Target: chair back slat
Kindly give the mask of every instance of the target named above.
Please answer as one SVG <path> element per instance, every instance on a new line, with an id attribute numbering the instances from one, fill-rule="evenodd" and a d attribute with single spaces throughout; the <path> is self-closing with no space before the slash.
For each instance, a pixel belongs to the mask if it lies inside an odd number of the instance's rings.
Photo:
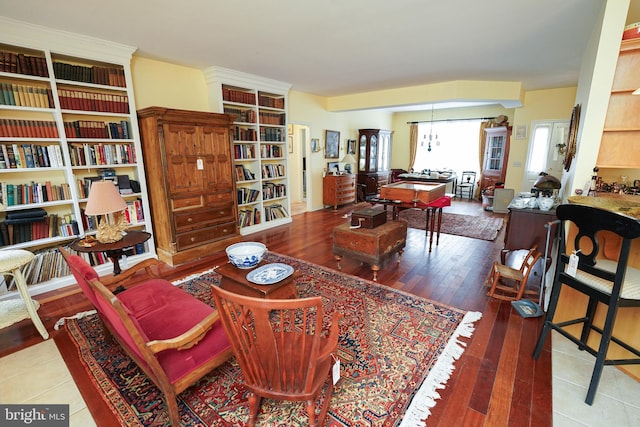
<path id="1" fill-rule="evenodd" d="M 312 382 L 317 357 L 320 346 L 323 316 L 322 301 L 320 297 L 285 300 L 268 300 L 246 297 L 215 288 L 214 295 L 217 307 L 245 379 L 247 386 L 276 394 L 291 394 L 308 392 Z"/>

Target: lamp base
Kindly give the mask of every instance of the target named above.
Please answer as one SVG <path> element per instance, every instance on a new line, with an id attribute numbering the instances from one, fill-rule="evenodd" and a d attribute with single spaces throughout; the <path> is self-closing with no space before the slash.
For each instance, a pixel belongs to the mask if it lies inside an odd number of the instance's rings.
<path id="1" fill-rule="evenodd" d="M 99 226 L 96 236 L 96 239 L 101 243 L 114 243 L 122 239 L 124 235 L 120 229 L 116 226 L 112 226 L 107 224 L 106 226 Z"/>
<path id="2" fill-rule="evenodd" d="M 127 226 L 125 216 L 120 212 L 113 213 L 114 221 L 112 224 L 107 218 L 99 223 L 96 238 L 101 243 L 113 243 L 122 239 L 124 235 L 123 233 Z"/>

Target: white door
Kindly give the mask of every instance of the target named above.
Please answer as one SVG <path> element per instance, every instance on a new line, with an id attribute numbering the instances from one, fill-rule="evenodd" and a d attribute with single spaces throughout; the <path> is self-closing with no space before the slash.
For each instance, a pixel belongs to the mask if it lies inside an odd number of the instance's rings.
<path id="1" fill-rule="evenodd" d="M 544 172 L 561 180 L 564 157 L 562 153 L 562 149 L 567 140 L 569 125 L 569 121 L 563 120 L 561 121 L 547 121 L 533 122 L 530 137 L 529 148 L 523 182 L 523 191 L 528 191 L 532 188 L 540 173 Z"/>

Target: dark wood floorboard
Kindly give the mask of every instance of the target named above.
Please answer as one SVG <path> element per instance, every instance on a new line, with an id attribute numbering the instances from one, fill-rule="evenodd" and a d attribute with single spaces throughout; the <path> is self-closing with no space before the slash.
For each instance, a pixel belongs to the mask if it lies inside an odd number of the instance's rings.
<path id="1" fill-rule="evenodd" d="M 455 364 L 455 369 L 445 388 L 439 391 L 441 397 L 428 419 L 429 427 L 447 427 L 452 425 L 497 427 L 502 426 L 552 426 L 551 354 L 549 340 L 539 360 L 532 360 L 531 355 L 542 319 L 522 319 L 507 303 L 487 298 L 484 283 L 492 264 L 503 245 L 504 227 L 494 242 L 442 234 L 439 243 L 430 253 L 424 231 L 409 229 L 406 249 L 399 264 L 394 258 L 384 264 L 378 274 L 378 281 L 383 284 L 462 309 L 483 312 L 483 318 L 479 321 L 463 355 Z M 328 209 L 295 215 L 291 224 L 247 236 L 243 239 L 265 242 L 269 250 L 333 268 L 338 268 L 332 253 L 331 228 L 348 220 L 345 216 L 355 209 L 369 205 L 344 206 L 335 211 Z M 52 327 L 58 319 L 90 308 L 89 303 L 74 286 L 37 296 L 41 306 L 39 314 L 53 337 L 57 334 Z M 42 341 L 30 321 L 26 320 L 0 331 L 0 357 Z M 163 264 L 157 272 L 170 281 L 226 262 L 224 251 L 199 260 L 173 268 Z M 445 211 L 480 216 L 505 216 L 483 210 L 479 201 L 455 200 Z M 342 272 L 372 279 L 370 267 L 347 258 L 342 261 Z M 91 407 L 93 399 L 85 397 Z"/>

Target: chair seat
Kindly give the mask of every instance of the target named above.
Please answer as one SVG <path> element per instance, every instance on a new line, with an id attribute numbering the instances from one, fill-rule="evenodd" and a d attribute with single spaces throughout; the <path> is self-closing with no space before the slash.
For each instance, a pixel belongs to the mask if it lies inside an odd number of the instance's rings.
<path id="1" fill-rule="evenodd" d="M 627 267 L 626 271 L 624 284 L 621 293 L 621 298 L 626 299 L 640 300 L 640 270 L 632 267 Z M 603 279 L 580 270 L 578 270 L 576 276 L 577 279 L 590 286 L 600 291 L 610 295 L 612 288 L 612 282 Z M 598 267 L 608 271 L 615 272 L 617 265 L 616 261 L 606 260 L 598 260 L 597 265 Z"/>
<path id="2" fill-rule="evenodd" d="M 20 249 L 15 249 L 11 250 L 4 250 L 0 251 L 0 272 L 9 272 L 21 267 L 26 264 L 30 262 L 34 258 L 34 254 L 28 251 Z"/>
<path id="3" fill-rule="evenodd" d="M 196 323 L 211 314 L 214 309 L 181 289 L 162 279 L 151 279 L 142 286 L 137 286 L 120 293 L 116 296 L 139 325 L 139 330 L 147 341 L 170 339 L 187 331 Z M 172 383 L 191 371 L 196 367 L 204 364 L 222 352 L 228 349 L 230 345 L 221 323 L 218 321 L 214 326 L 197 345 L 188 349 L 178 350 L 174 349 L 166 350 L 158 354 L 158 360 Z"/>

